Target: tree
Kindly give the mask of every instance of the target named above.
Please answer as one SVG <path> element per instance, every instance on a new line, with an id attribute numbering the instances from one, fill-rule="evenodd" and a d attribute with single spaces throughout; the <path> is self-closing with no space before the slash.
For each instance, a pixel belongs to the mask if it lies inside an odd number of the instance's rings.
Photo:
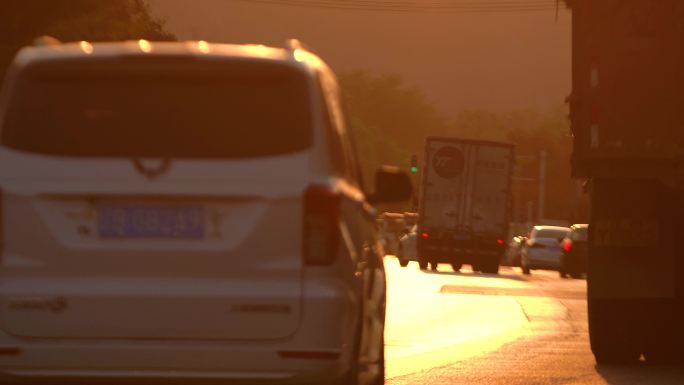
<path id="1" fill-rule="evenodd" d="M 0 76 L 4 75 L 6 68 L 18 50 L 22 47 L 30 44 L 37 36 L 48 35 L 64 41 L 77 41 L 81 40 L 98 41 L 111 41 L 133 39 L 166 40 L 175 40 L 175 36 L 165 31 L 163 21 L 151 17 L 147 0 L 23 0 L 19 1 L 0 1 L 0 34 L 3 38 L 0 44 Z"/>
<path id="2" fill-rule="evenodd" d="M 398 76 L 393 75 L 375 76 L 363 71 L 355 71 L 339 75 L 344 102 L 348 113 L 351 129 L 355 134 L 363 164 L 364 175 L 368 179 L 378 167 L 384 164 L 395 165 L 408 169 L 411 154 L 417 154 L 422 151 L 422 145 L 426 135 L 438 135 L 444 133 L 447 128 L 447 121 L 441 114 L 424 96 L 418 89 L 406 86 Z"/>

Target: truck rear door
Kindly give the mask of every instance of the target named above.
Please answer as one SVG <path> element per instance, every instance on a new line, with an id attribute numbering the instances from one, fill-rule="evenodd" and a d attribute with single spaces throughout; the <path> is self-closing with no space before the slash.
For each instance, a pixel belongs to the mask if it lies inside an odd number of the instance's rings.
<path id="1" fill-rule="evenodd" d="M 488 144 L 472 144 L 473 177 L 470 202 L 471 201 L 469 217 L 471 222 L 473 233 L 492 238 L 501 239 L 506 235 L 508 216 L 510 189 L 513 155 L 513 148 L 509 146 Z"/>
<path id="2" fill-rule="evenodd" d="M 424 169 L 422 199 L 423 204 L 421 216 L 422 229 L 427 231 L 434 230 L 467 232 L 472 226 L 469 208 L 471 204 L 475 163 L 473 161 L 472 155 L 473 147 L 463 142 L 434 139 L 429 139 L 426 145 L 425 165 Z"/>

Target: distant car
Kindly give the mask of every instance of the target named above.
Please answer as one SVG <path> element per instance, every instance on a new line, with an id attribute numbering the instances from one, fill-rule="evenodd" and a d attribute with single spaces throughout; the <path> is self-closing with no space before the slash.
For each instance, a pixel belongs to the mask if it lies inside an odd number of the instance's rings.
<path id="1" fill-rule="evenodd" d="M 562 251 L 560 243 L 570 232 L 570 228 L 566 227 L 550 226 L 535 226 L 532 230 L 529 237 L 522 248 L 521 257 L 521 267 L 524 274 L 530 274 L 531 270 L 536 269 L 540 269 L 559 270 L 561 266 L 561 257 Z"/>
<path id="2" fill-rule="evenodd" d="M 376 192 L 365 195 L 351 133 L 345 124 L 336 76 L 322 60 L 293 40 L 284 48 L 247 45 L 216 45 L 203 42 L 152 43 L 144 41 L 94 44 L 83 42 L 23 49 L 9 71 L 0 100 L 0 220 L 13 226 L 3 226 L 0 272 L 0 384 L 51 383 L 192 383 L 383 384 L 386 283 L 383 259 L 370 204 L 407 200 L 412 192 L 408 175 L 386 166 L 376 172 Z"/>
<path id="3" fill-rule="evenodd" d="M 383 245 L 386 254 L 395 255 L 398 253 L 399 244 L 399 240 L 405 230 L 406 226 L 403 213 L 385 212 L 379 216 L 378 222 L 380 226 L 381 241 Z"/>
<path id="4" fill-rule="evenodd" d="M 559 270 L 560 276 L 564 278 L 569 275 L 574 278 L 579 278 L 586 272 L 587 264 L 588 232 L 588 224 L 576 224 L 571 226 L 571 230 L 567 237 L 561 243 L 562 252 L 561 259 L 561 266 Z"/>
<path id="5" fill-rule="evenodd" d="M 504 263 L 509 266 L 513 266 L 517 267 L 520 266 L 522 248 L 526 240 L 525 236 L 517 236 L 512 238 L 510 242 L 508 243 L 504 257 Z"/>
<path id="6" fill-rule="evenodd" d="M 418 235 L 417 232 L 417 225 L 413 225 L 408 232 L 400 238 L 398 251 L 397 256 L 400 266 L 405 267 L 409 264 L 410 261 L 417 261 L 417 249 L 416 244 Z"/>

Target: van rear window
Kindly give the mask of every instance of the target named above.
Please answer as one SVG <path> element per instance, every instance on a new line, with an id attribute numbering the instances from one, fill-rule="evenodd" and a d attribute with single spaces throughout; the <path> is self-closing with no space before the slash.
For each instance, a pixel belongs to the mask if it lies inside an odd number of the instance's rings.
<path id="1" fill-rule="evenodd" d="M 312 118 L 307 78 L 302 71 L 281 64 L 234 61 L 159 58 L 146 61 L 120 59 L 53 62 L 35 65 L 26 69 L 18 79 L 6 109 L 1 136 L 4 145 L 18 150 L 49 155 L 85 157 L 211 158 L 251 158 L 281 155 L 301 151 L 312 145 Z"/>
<path id="2" fill-rule="evenodd" d="M 541 230 L 536 230 L 532 236 L 532 237 L 537 238 L 556 238 L 556 239 L 565 237 L 569 234 L 570 230 L 554 229 L 539 229 Z"/>

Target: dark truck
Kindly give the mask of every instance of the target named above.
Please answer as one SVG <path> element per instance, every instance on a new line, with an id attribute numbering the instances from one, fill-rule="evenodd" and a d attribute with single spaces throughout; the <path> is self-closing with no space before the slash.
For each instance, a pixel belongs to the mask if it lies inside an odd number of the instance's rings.
<path id="1" fill-rule="evenodd" d="M 658 362 L 682 359 L 684 344 L 684 257 L 681 245 L 684 217 L 684 165 L 682 161 L 684 136 L 684 0 L 565 0 L 573 14 L 573 90 L 570 97 L 572 128 L 574 134 L 573 173 L 575 177 L 587 179 L 592 208 L 589 230 L 588 287 L 589 330 L 592 350 L 598 363 L 628 363 L 637 361 L 643 353 L 647 361 Z"/>
<path id="2" fill-rule="evenodd" d="M 417 250 L 420 269 L 426 269 L 429 263 L 434 271 L 440 263 L 449 263 L 458 272 L 463 264 L 471 264 L 474 270 L 490 273 L 498 273 L 499 262 L 504 253 L 510 213 L 510 189 L 514 157 L 512 145 L 494 142 L 465 140 L 450 138 L 431 137 L 426 140 L 420 187 Z"/>

